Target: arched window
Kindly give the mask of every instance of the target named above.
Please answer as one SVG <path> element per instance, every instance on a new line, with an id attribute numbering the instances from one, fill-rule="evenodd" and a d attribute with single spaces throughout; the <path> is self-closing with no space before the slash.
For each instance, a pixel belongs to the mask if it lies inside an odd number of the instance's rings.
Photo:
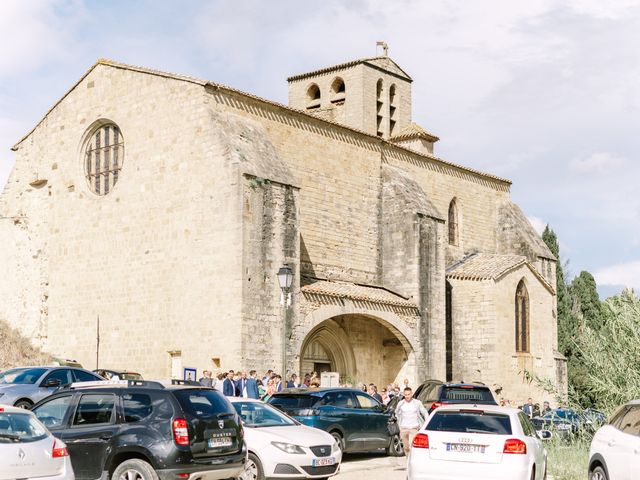
<path id="1" fill-rule="evenodd" d="M 458 214 L 457 209 L 456 199 L 454 197 L 450 203 L 448 213 L 448 236 L 449 244 L 456 246 L 459 244 Z"/>
<path id="2" fill-rule="evenodd" d="M 383 89 L 383 80 L 379 79 L 376 86 L 377 106 L 377 134 L 380 138 L 384 135 L 383 112 L 383 107 L 384 103 L 382 95 Z"/>
<path id="3" fill-rule="evenodd" d="M 331 92 L 332 96 L 331 103 L 344 102 L 345 98 L 346 91 L 345 84 L 342 78 L 336 77 L 332 83 L 331 88 Z"/>
<path id="4" fill-rule="evenodd" d="M 84 150 L 85 162 L 85 175 L 89 188 L 95 193 L 102 196 L 108 194 L 118 181 L 124 158 L 124 142 L 119 127 L 113 123 L 100 121 L 88 136 Z"/>
<path id="5" fill-rule="evenodd" d="M 396 93 L 396 85 L 392 84 L 389 89 L 389 116 L 390 120 L 389 133 L 390 136 L 394 136 L 397 118 L 396 112 L 397 110 Z"/>
<path id="6" fill-rule="evenodd" d="M 516 352 L 529 352 L 530 347 L 529 342 L 530 321 L 529 296 L 524 280 L 521 280 L 517 287 L 515 298 L 515 330 Z"/>
<path id="7" fill-rule="evenodd" d="M 307 92 L 307 109 L 311 109 L 320 107 L 321 101 L 321 94 L 320 89 L 317 84 L 314 83 L 308 87 Z"/>

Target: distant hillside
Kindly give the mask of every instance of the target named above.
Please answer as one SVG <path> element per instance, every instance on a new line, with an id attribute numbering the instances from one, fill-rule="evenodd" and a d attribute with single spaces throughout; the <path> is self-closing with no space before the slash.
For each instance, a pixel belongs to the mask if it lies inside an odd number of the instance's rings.
<path id="1" fill-rule="evenodd" d="M 15 366 L 42 365 L 51 364 L 52 358 L 50 355 L 33 346 L 30 341 L 19 333 L 16 329 L 12 328 L 4 321 L 0 319 L 0 370 Z"/>

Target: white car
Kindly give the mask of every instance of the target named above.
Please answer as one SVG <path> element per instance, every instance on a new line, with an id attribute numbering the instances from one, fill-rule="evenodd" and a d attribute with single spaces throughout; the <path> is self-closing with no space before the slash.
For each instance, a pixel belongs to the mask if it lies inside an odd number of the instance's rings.
<path id="1" fill-rule="evenodd" d="M 487 405 L 468 405 L 453 404 L 439 407 L 431 413 L 424 425 L 413 440 L 407 467 L 408 480 L 450 480 L 457 479 L 482 480 L 542 480 L 546 478 L 547 452 L 528 417 L 519 409 Z M 551 432 L 545 431 L 541 436 L 548 439 Z"/>
<path id="2" fill-rule="evenodd" d="M 75 478 L 66 445 L 50 433 L 43 424 L 38 421 L 33 413 L 24 409 L 10 406 L 0 405 L 0 480 L 28 479 L 37 478 L 41 480 L 74 480 Z"/>
<path id="3" fill-rule="evenodd" d="M 616 410 L 607 424 L 599 428 L 592 439 L 589 458 L 589 480 L 636 480 L 640 474 L 640 400 L 634 400 Z"/>
<path id="4" fill-rule="evenodd" d="M 324 431 L 303 425 L 272 406 L 259 400 L 244 398 L 228 397 L 242 419 L 248 452 L 247 470 L 244 476 L 245 480 L 262 480 L 266 478 L 326 478 L 338 473 L 343 454 L 333 436 Z"/>

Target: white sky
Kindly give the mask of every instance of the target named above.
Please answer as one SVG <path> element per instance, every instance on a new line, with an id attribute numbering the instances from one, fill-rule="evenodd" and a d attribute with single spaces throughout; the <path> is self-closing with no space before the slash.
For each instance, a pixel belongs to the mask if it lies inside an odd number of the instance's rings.
<path id="1" fill-rule="evenodd" d="M 448 160 L 513 179 L 512 194 L 538 229 L 548 222 L 560 238 L 563 257 L 572 275 L 586 269 L 595 275 L 602 294 L 616 293 L 625 285 L 640 289 L 640 166 L 637 158 L 640 148 L 640 0 L 530 0 L 519 2 L 511 0 L 326 0 L 306 3 L 298 0 L 159 1 L 4 0 L 0 2 L 0 187 L 5 183 L 14 161 L 10 147 L 23 136 L 76 80 L 100 57 L 201 77 L 286 103 L 286 76 L 375 54 L 375 41 L 384 40 L 390 45 L 390 54 L 413 78 L 413 119 L 440 137 L 435 152 Z"/>

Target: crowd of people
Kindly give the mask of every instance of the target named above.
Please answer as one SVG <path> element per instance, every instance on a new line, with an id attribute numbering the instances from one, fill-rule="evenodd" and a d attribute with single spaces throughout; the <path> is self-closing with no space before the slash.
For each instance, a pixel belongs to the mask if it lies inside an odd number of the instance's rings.
<path id="1" fill-rule="evenodd" d="M 228 396 L 232 396 L 266 400 L 271 397 L 274 393 L 282 391 L 283 388 L 318 388 L 320 385 L 319 377 L 314 373 L 309 373 L 305 374 L 301 382 L 296 374 L 292 374 L 288 381 L 283 381 L 282 376 L 270 369 L 266 373 L 263 377 L 259 378 L 256 370 L 252 370 L 248 372 L 240 371 L 234 371 L 233 369 L 226 372 L 221 372 L 214 376 L 212 372 L 208 370 L 203 370 L 203 376 L 199 379 L 199 383 L 203 386 L 213 388 Z"/>

